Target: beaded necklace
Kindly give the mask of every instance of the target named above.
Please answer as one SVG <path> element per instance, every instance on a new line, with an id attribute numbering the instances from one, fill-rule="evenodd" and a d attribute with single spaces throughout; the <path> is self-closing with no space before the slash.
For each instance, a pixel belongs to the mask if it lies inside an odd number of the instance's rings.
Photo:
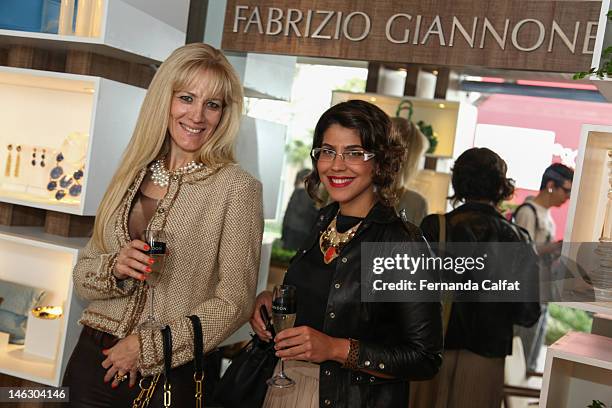
<path id="1" fill-rule="evenodd" d="M 195 161 L 191 161 L 183 166 L 172 171 L 169 171 L 166 167 L 165 162 L 165 158 L 157 160 L 151 165 L 149 169 L 151 172 L 151 179 L 154 185 L 156 185 L 160 187 L 164 187 L 168 186 L 171 175 L 179 175 L 188 174 L 204 167 L 203 163 L 196 163 Z"/>

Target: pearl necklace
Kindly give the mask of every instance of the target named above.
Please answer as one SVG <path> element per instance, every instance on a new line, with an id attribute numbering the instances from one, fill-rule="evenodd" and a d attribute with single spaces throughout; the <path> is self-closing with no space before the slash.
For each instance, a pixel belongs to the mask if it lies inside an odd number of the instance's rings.
<path id="1" fill-rule="evenodd" d="M 191 161 L 185 165 L 170 172 L 166 167 L 164 158 L 157 160 L 151 165 L 149 169 L 151 172 L 151 177 L 153 184 L 160 187 L 164 187 L 168 186 L 171 175 L 179 175 L 188 174 L 200 169 L 205 166 L 201 163 L 196 163 L 195 161 Z"/>

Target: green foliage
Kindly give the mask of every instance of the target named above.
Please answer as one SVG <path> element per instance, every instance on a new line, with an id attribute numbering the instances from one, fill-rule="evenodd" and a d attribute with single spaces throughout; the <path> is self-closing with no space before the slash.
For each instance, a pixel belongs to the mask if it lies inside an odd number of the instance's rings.
<path id="1" fill-rule="evenodd" d="M 343 91 L 359 93 L 365 92 L 366 83 L 366 79 L 356 78 L 352 78 L 348 80 L 343 84 L 339 86 L 334 89 L 336 91 Z"/>
<path id="2" fill-rule="evenodd" d="M 592 324 L 592 317 L 590 313 L 580 310 L 562 306 L 552 303 L 550 303 L 548 309 L 549 316 L 546 335 L 546 344 L 549 345 L 555 342 L 569 331 L 574 331 L 590 333 Z"/>
<path id="3" fill-rule="evenodd" d="M 593 402 L 586 408 L 606 408 L 606 405 L 600 401 L 598 400 L 593 400 Z"/>
<path id="4" fill-rule="evenodd" d="M 282 242 L 280 239 L 276 239 L 273 243 L 271 255 L 271 263 L 278 265 L 288 266 L 290 261 L 297 252 L 293 250 L 282 249 Z"/>
<path id="5" fill-rule="evenodd" d="M 434 133 L 433 129 L 431 125 L 425 123 L 425 122 L 421 120 L 417 122 L 417 125 L 422 133 L 425 135 L 428 140 L 430 144 L 430 146 L 426 153 L 433 153 L 437 147 L 438 141 L 437 137 L 434 134 Z"/>
<path id="6" fill-rule="evenodd" d="M 602 54 L 602 63 L 600 69 L 592 68 L 588 71 L 584 71 L 576 73 L 572 76 L 574 80 L 583 79 L 588 76 L 594 75 L 601 79 L 605 77 L 612 77 L 612 46 L 605 48 Z M 612 21 L 612 9 L 606 13 L 608 20 Z"/>
<path id="7" fill-rule="evenodd" d="M 311 145 L 306 143 L 301 140 L 293 140 L 286 146 L 286 150 L 287 154 L 286 157 L 289 164 L 302 168 L 304 162 L 309 156 L 311 148 Z"/>

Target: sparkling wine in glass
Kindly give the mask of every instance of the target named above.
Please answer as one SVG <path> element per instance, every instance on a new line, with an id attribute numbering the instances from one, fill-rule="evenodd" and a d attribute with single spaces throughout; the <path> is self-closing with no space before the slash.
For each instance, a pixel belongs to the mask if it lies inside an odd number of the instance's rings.
<path id="1" fill-rule="evenodd" d="M 151 272 L 146 274 L 147 278 L 146 281 L 148 289 L 149 307 L 149 315 L 143 323 L 141 327 L 155 329 L 162 329 L 163 325 L 155 319 L 154 312 L 154 297 L 155 287 L 158 283 L 165 264 L 166 252 L 166 234 L 161 230 L 148 229 L 143 232 L 144 242 L 149 246 L 149 250 L 144 252 L 155 261 L 151 266 Z"/>
<path id="2" fill-rule="evenodd" d="M 273 292 L 272 311 L 272 319 L 275 332 L 279 333 L 283 330 L 293 327 L 296 319 L 296 290 L 295 286 L 289 285 L 276 285 Z M 266 381 L 268 385 L 279 388 L 286 388 L 295 385 L 295 381 L 288 377 L 284 371 L 284 363 L 281 359 L 281 368 L 279 373 Z"/>

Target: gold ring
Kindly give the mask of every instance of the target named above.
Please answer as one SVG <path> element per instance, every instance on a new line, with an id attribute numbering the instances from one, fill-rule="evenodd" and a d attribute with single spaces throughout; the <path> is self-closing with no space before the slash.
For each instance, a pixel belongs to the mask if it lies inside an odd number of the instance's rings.
<path id="1" fill-rule="evenodd" d="M 128 375 L 126 374 L 120 375 L 119 372 L 117 372 L 114 377 L 115 381 L 118 381 L 116 382 L 120 383 L 124 381 L 128 378 Z"/>

